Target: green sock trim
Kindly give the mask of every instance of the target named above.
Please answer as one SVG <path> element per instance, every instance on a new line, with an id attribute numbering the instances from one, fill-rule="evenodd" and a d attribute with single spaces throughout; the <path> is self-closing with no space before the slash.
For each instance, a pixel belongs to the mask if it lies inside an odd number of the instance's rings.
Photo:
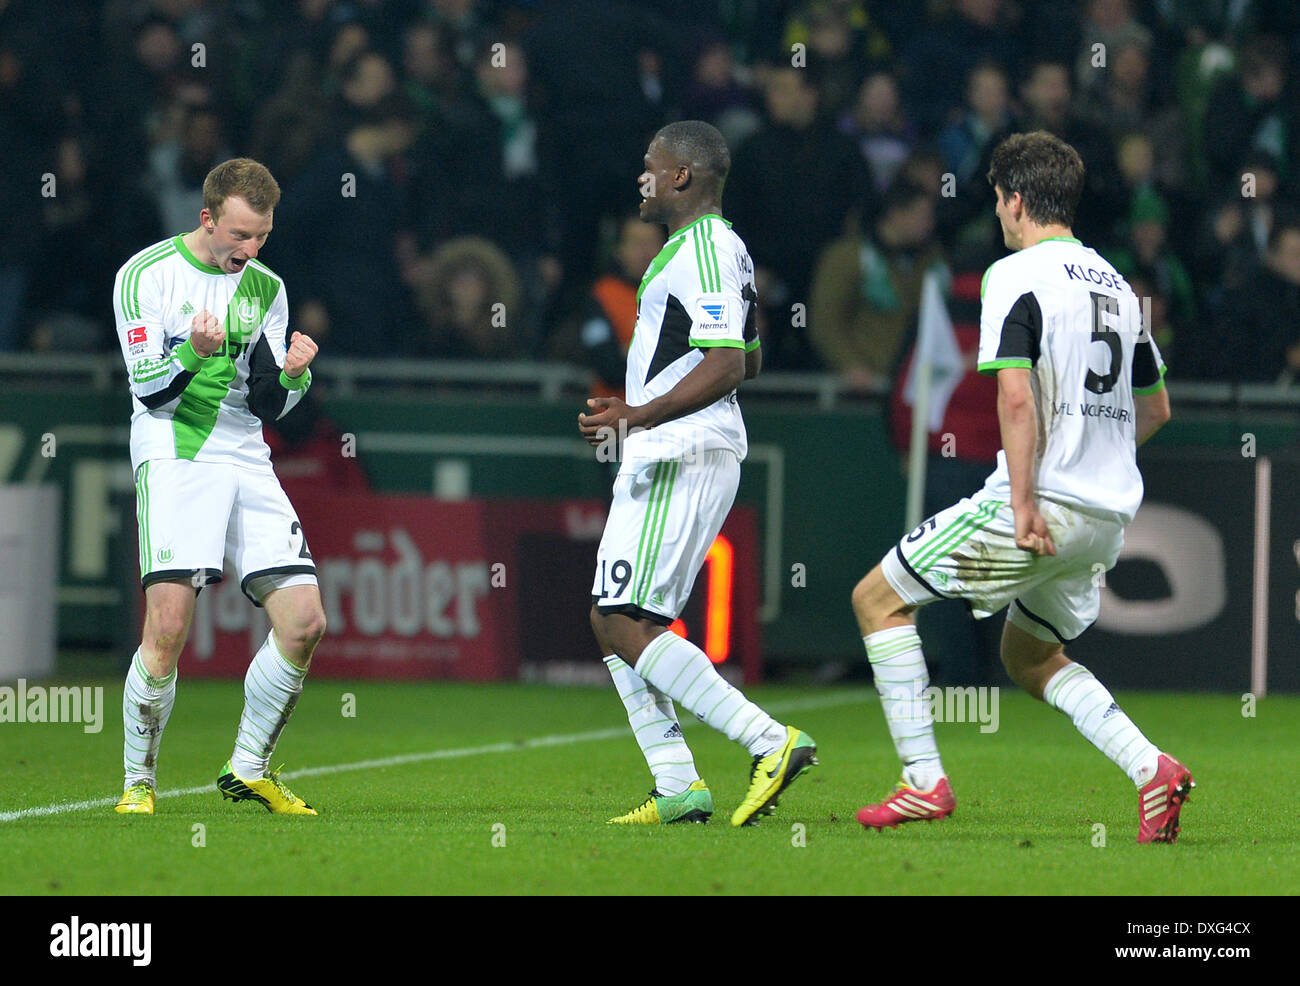
<path id="1" fill-rule="evenodd" d="M 137 649 L 134 656 L 134 663 L 139 673 L 150 687 L 156 690 L 160 690 L 169 686 L 176 679 L 177 668 L 164 678 L 156 678 L 149 673 L 143 663 L 141 651 Z"/>

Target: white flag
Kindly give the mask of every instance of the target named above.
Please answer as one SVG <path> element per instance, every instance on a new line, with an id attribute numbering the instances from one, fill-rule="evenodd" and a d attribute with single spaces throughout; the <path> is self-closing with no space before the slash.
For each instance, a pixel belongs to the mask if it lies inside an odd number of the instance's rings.
<path id="1" fill-rule="evenodd" d="M 956 338 L 941 286 L 942 270 L 933 267 L 924 275 L 919 308 L 917 341 L 903 392 L 904 401 L 911 407 L 917 404 L 918 371 L 927 367 L 930 375 L 928 391 L 928 429 L 931 433 L 940 431 L 948 402 L 966 372 L 965 362 Z"/>

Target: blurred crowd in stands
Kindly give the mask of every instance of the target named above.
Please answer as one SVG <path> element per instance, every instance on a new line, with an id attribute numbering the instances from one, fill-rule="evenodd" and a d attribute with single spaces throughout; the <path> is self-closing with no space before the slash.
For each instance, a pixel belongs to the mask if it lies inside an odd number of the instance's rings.
<path id="1" fill-rule="evenodd" d="M 966 309 L 978 275 L 1004 252 L 985 175 L 992 146 L 1006 133 L 1045 128 L 1074 144 L 1089 175 L 1074 231 L 1116 265 L 1149 304 L 1150 323 L 1175 379 L 1289 382 L 1300 360 L 1300 5 L 1288 0 L 192 0 L 0 0 L 0 351 L 115 351 L 110 291 L 116 268 L 146 244 L 196 227 L 204 175 L 224 158 L 246 154 L 270 166 L 284 191 L 262 259 L 287 282 L 293 325 L 318 339 L 324 356 L 576 360 L 614 390 L 635 315 L 635 288 L 665 233 L 635 220 L 642 155 L 656 128 L 675 119 L 704 118 L 723 130 L 734 154 L 723 206 L 757 264 L 766 368 L 832 371 L 866 392 L 896 379 L 914 333 L 923 274 L 937 269 Z"/>

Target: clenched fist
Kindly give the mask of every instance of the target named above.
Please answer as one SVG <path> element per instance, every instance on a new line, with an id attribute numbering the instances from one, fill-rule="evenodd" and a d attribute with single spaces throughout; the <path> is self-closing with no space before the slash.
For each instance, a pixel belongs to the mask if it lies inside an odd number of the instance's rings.
<path id="1" fill-rule="evenodd" d="M 222 325 L 214 315 L 205 309 L 196 314 L 192 322 L 190 341 L 195 351 L 200 357 L 207 358 L 220 350 L 224 342 L 225 333 Z"/>
<path id="2" fill-rule="evenodd" d="M 291 378 L 298 378 L 307 368 L 318 351 L 318 346 L 310 337 L 300 332 L 295 331 L 292 335 L 286 355 L 283 369 L 286 375 Z"/>

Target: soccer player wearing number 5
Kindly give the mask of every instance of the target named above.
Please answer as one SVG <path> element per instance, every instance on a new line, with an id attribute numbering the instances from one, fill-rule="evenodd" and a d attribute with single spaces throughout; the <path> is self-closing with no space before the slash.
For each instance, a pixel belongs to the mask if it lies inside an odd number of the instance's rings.
<path id="1" fill-rule="evenodd" d="M 131 455 L 136 478 L 141 580 L 147 602 L 143 639 L 130 664 L 123 698 L 125 792 L 115 809 L 121 813 L 154 813 L 158 753 L 176 693 L 176 665 L 189 631 L 198 591 L 223 578 L 223 563 L 229 561 L 248 599 L 267 610 L 272 629 L 252 660 L 245 681 L 245 703 L 232 754 L 217 782 L 224 797 L 255 802 L 278 814 L 317 814 L 268 770 L 270 755 L 298 699 L 313 651 L 326 626 L 314 566 L 301 525 L 273 470 L 260 425 L 289 413 L 309 387 L 316 343 L 297 331 L 286 342 L 288 304 L 283 282 L 256 258 L 269 235 L 280 189 L 268 170 L 253 160 L 236 158 L 219 165 L 205 178 L 199 228 L 144 249 L 117 272 L 113 303 L 132 396 Z"/>
<path id="2" fill-rule="evenodd" d="M 1154 341 L 1144 332 L 1139 300 L 1110 264 L 1070 234 L 1085 172 L 1078 153 L 1065 142 L 1043 131 L 1010 136 L 996 148 L 988 176 L 1007 247 L 1016 252 L 989 267 L 983 287 L 978 370 L 998 377 L 997 405 L 1003 444 L 996 468 L 979 492 L 931 518 L 902 540 L 856 587 L 851 598 L 904 776 L 891 797 L 861 809 L 857 819 L 870 829 L 950 815 L 956 804 L 935 743 L 927 696 L 928 677 L 912 612 L 937 598 L 962 598 L 981 619 L 1010 604 L 1002 641 L 1002 660 L 1014 682 L 1070 717 L 1077 729 L 1130 777 L 1139 790 L 1139 843 L 1175 841 L 1181 807 L 1195 784 L 1187 768 L 1149 742 L 1088 669 L 1068 659 L 1063 648 L 1097 620 L 1100 602 L 1099 575 L 1114 566 L 1144 491 L 1135 450 L 1170 418 L 1163 363 Z"/>
<path id="3" fill-rule="evenodd" d="M 639 180 L 642 220 L 666 225 L 670 236 L 643 276 L 637 297 L 637 321 L 627 359 L 626 399 L 593 398 L 578 425 L 590 444 L 611 448 L 621 439 L 621 464 L 597 560 L 590 621 L 656 785 L 644 803 L 610 823 L 647 824 L 707 821 L 713 811 L 712 795 L 698 773 L 676 717 L 674 701 L 746 748 L 752 757 L 748 794 L 732 816 L 732 825 L 747 825 L 775 809 L 780 793 L 801 773 L 817 762 L 811 736 L 775 721 L 722 678 L 702 650 L 667 629 L 686 604 L 698 572 L 733 503 L 748 442 L 735 393 L 739 383 L 758 374 L 762 357 L 756 327 L 754 269 L 744 244 L 720 215 L 720 201 L 731 158 L 723 136 L 706 122 L 688 121 L 665 126 L 650 143 Z"/>

